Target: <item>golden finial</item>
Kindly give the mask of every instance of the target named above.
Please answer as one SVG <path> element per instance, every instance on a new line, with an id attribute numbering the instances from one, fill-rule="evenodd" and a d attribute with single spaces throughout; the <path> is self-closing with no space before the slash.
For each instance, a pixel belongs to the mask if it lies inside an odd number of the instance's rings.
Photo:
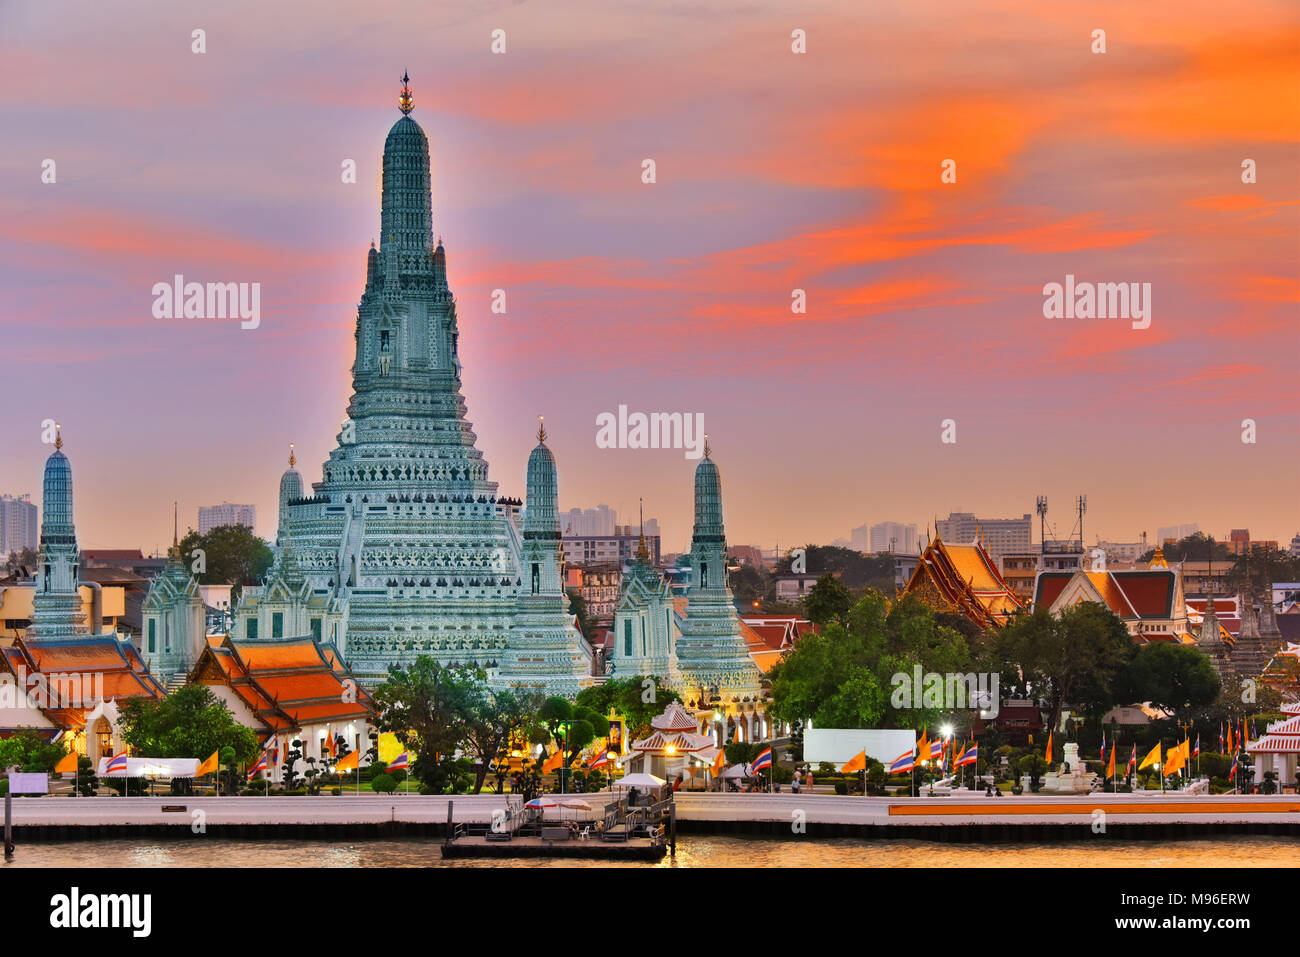
<path id="1" fill-rule="evenodd" d="M 644 531 L 643 499 L 639 497 L 640 538 L 637 553 L 637 559 L 643 561 L 648 560 L 648 550 L 645 538 Z"/>
<path id="2" fill-rule="evenodd" d="M 704 450 L 704 457 L 709 459 L 711 452 L 711 448 L 709 442 L 709 437 L 706 432 L 704 438 L 705 439 Z"/>
<path id="3" fill-rule="evenodd" d="M 538 417 L 539 427 L 537 435 L 539 442 L 543 444 L 545 443 L 547 436 L 544 426 L 544 416 L 540 415 Z"/>
<path id="4" fill-rule="evenodd" d="M 61 450 L 62 446 L 61 429 L 61 425 L 56 422 L 56 439 L 55 444 L 56 450 Z"/>
<path id="5" fill-rule="evenodd" d="M 403 87 L 400 93 L 399 100 L 399 108 L 404 115 L 409 115 L 413 108 L 413 96 L 412 92 L 409 88 L 409 77 L 405 71 L 402 79 Z"/>
<path id="6" fill-rule="evenodd" d="M 296 458 L 294 452 L 294 444 L 290 442 L 290 449 L 289 464 L 291 468 L 295 466 L 296 462 Z"/>

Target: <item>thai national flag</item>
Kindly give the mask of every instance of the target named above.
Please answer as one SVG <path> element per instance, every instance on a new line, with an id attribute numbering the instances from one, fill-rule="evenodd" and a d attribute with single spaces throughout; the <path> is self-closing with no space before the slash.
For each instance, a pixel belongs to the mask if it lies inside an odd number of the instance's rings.
<path id="1" fill-rule="evenodd" d="M 393 761 L 387 765 L 387 771 L 405 770 L 409 770 L 409 752 L 404 751 L 395 757 Z"/>
<path id="2" fill-rule="evenodd" d="M 1221 725 L 1219 740 L 1220 746 L 1220 753 L 1226 753 L 1226 745 L 1224 729 L 1222 723 Z"/>
<path id="3" fill-rule="evenodd" d="M 1199 756 L 1200 752 L 1200 745 L 1199 734 L 1193 750 L 1192 755 L 1193 759 L 1194 758 Z"/>
<path id="4" fill-rule="evenodd" d="M 890 766 L 888 770 L 890 774 L 911 772 L 914 768 L 914 751 L 909 751 L 895 760 Z"/>
<path id="5" fill-rule="evenodd" d="M 978 744 L 973 744 L 966 751 L 958 765 L 977 764 L 978 758 Z"/>
<path id="6" fill-rule="evenodd" d="M 946 745 L 944 739 L 937 739 L 930 743 L 930 752 L 929 756 L 931 760 L 942 759 Z"/>
<path id="7" fill-rule="evenodd" d="M 259 773 L 267 771 L 268 767 L 267 753 L 263 751 L 254 765 L 247 774 L 247 780 L 252 781 Z"/>
<path id="8" fill-rule="evenodd" d="M 1239 766 L 1238 755 L 1234 752 L 1234 759 L 1228 778 L 1229 782 L 1235 784 Z"/>
<path id="9" fill-rule="evenodd" d="M 763 750 L 757 757 L 753 763 L 751 771 L 756 773 L 764 769 L 772 768 L 772 753 L 770 747 Z"/>
<path id="10" fill-rule="evenodd" d="M 124 750 L 111 758 L 106 768 L 106 774 L 125 774 L 128 768 L 128 752 Z"/>
<path id="11" fill-rule="evenodd" d="M 600 752 L 591 759 L 587 766 L 590 770 L 608 765 L 608 748 L 602 748 Z"/>
<path id="12" fill-rule="evenodd" d="M 1132 752 L 1126 768 L 1125 775 L 1133 771 L 1137 763 L 1137 748 L 1136 743 L 1134 743 Z"/>

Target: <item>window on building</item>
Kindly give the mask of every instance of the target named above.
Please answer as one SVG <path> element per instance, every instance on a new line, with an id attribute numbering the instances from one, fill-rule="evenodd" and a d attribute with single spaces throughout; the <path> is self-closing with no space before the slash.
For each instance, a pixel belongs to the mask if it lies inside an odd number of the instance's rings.
<path id="1" fill-rule="evenodd" d="M 149 653 L 156 653 L 156 619 L 150 618 L 148 621 L 148 642 L 147 647 Z"/>
<path id="2" fill-rule="evenodd" d="M 320 618 L 312 618 L 310 621 L 310 625 L 311 633 L 315 641 L 320 642 L 322 637 L 322 624 Z"/>
<path id="3" fill-rule="evenodd" d="M 272 637 L 275 638 L 283 637 L 283 612 L 274 612 L 272 615 Z"/>
<path id="4" fill-rule="evenodd" d="M 255 617 L 246 619 L 246 638 L 252 640 L 258 639 L 258 621 Z"/>
<path id="5" fill-rule="evenodd" d="M 172 649 L 171 646 L 170 619 L 164 619 L 164 653 L 170 653 Z"/>
<path id="6" fill-rule="evenodd" d="M 706 562 L 701 562 L 700 566 L 701 588 L 708 588 L 708 566 Z"/>
<path id="7" fill-rule="evenodd" d="M 632 657 L 632 627 L 630 619 L 624 619 L 624 657 Z"/>

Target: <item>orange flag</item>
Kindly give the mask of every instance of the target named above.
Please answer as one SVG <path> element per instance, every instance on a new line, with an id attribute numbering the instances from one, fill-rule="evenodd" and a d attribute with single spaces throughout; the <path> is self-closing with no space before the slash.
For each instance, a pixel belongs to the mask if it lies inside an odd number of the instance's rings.
<path id="1" fill-rule="evenodd" d="M 1115 754 L 1118 748 L 1117 740 L 1112 745 L 1106 777 L 1111 778 L 1115 778 Z"/>
<path id="2" fill-rule="evenodd" d="M 1050 731 L 1046 747 L 1046 753 L 1045 757 L 1046 763 L 1050 765 L 1052 762 L 1052 734 Z"/>
<path id="3" fill-rule="evenodd" d="M 336 771 L 353 770 L 358 769 L 359 756 L 360 752 L 353 751 L 338 760 L 335 766 Z"/>
<path id="4" fill-rule="evenodd" d="M 865 749 L 857 755 L 853 757 L 841 767 L 841 773 L 850 773 L 865 770 L 866 766 L 866 756 Z"/>
<path id="5" fill-rule="evenodd" d="M 216 772 L 218 769 L 218 752 L 214 750 L 213 754 L 199 765 L 195 773 L 195 777 L 199 777 Z"/>
<path id="6" fill-rule="evenodd" d="M 1233 728 L 1231 721 L 1228 725 L 1228 731 L 1227 740 L 1228 752 L 1231 753 L 1235 751 Z"/>
<path id="7" fill-rule="evenodd" d="M 712 774 L 716 776 L 724 769 L 726 760 L 725 755 L 725 749 L 719 748 L 717 754 L 711 767 Z"/>
<path id="8" fill-rule="evenodd" d="M 562 763 L 562 750 L 557 750 L 549 756 L 548 756 L 542 766 L 541 770 L 543 774 L 550 773 L 558 769 Z"/>
<path id="9" fill-rule="evenodd" d="M 917 746 L 916 759 L 918 761 L 928 760 L 929 756 L 929 752 L 928 729 L 923 729 L 922 734 Z"/>
<path id="10" fill-rule="evenodd" d="M 79 756 L 76 752 L 72 752 L 59 760 L 54 769 L 55 773 L 76 773 L 78 766 L 78 760 Z"/>

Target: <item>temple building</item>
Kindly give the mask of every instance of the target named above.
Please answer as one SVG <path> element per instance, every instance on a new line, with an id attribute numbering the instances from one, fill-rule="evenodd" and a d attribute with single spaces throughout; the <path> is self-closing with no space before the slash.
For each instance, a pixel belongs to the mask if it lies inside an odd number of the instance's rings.
<path id="1" fill-rule="evenodd" d="M 379 244 L 367 252 L 365 283 L 357 312 L 351 400 L 336 445 L 307 495 L 292 457 L 281 482 L 275 562 L 264 586 L 244 589 L 234 614 L 233 637 L 249 641 L 310 635 L 332 646 L 363 682 L 383 680 L 390 667 L 428 654 L 443 663 L 481 665 L 496 685 L 526 685 L 568 695 L 593 682 L 591 652 L 569 614 L 560 563 L 555 461 L 542 439 L 528 462 L 527 514 L 520 518 L 520 501 L 501 495 L 476 444 L 462 392 L 457 307 L 447 280 L 447 255 L 441 240 L 434 241 L 428 137 L 412 117 L 413 95 L 404 76 L 399 118 L 389 132 L 384 146 Z"/>
<path id="2" fill-rule="evenodd" d="M 1025 607 L 998 570 L 997 563 L 978 539 L 970 544 L 950 544 L 937 535 L 924 551 L 902 593 L 916 595 L 936 609 L 965 616 L 981 628 L 1001 628 Z"/>
<path id="3" fill-rule="evenodd" d="M 274 784 L 283 781 L 283 766 L 295 738 L 303 743 L 302 755 L 293 768 L 300 776 L 308 767 L 308 757 L 320 762 L 329 751 L 329 744 L 341 735 L 349 752 L 368 749 L 374 702 L 343 663 L 333 646 L 305 636 L 273 640 L 212 639 L 202 652 L 189 677 L 190 682 L 206 685 L 229 709 L 236 721 L 258 732 L 263 747 L 275 751 L 279 760 L 267 775 Z"/>
<path id="4" fill-rule="evenodd" d="M 132 643 L 112 630 L 103 631 L 103 597 L 99 583 L 80 581 L 80 560 L 73 515 L 73 480 L 60 431 L 45 466 L 37 573 L 31 602 L 30 623 L 23 636 L 0 642 L 0 737 L 28 728 L 63 740 L 71 749 L 96 761 L 122 748 L 118 703 L 130 698 L 161 698 L 165 693 Z M 87 617 L 83 589 L 90 593 L 90 613 Z"/>
<path id="5" fill-rule="evenodd" d="M 1039 574 L 1035 596 L 1035 608 L 1048 608 L 1055 615 L 1081 602 L 1090 601 L 1108 608 L 1123 621 L 1131 636 L 1141 643 L 1164 642 L 1194 644 L 1196 640 L 1189 628 L 1188 612 L 1178 568 L 1156 567 L 1146 569 L 1101 571 L 1043 572 Z"/>
<path id="6" fill-rule="evenodd" d="M 677 656 L 674 649 L 680 633 L 680 616 L 668 582 L 653 567 L 643 535 L 634 559 L 630 562 L 624 575 L 615 609 L 610 674 L 654 676 L 671 680 L 678 674 Z"/>

